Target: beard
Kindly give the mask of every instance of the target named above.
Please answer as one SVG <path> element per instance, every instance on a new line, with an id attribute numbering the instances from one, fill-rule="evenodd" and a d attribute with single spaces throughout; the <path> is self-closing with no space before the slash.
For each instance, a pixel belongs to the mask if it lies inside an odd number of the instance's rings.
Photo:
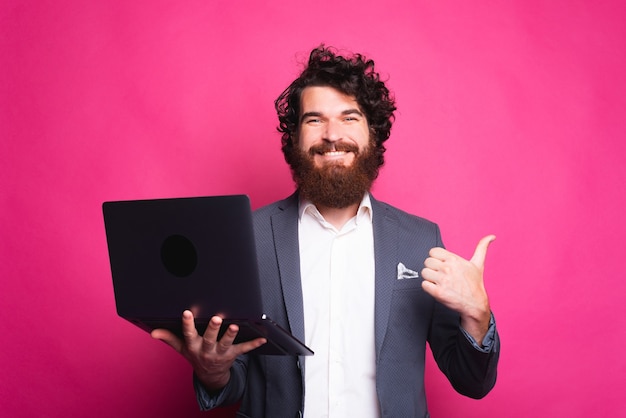
<path id="1" fill-rule="evenodd" d="M 368 192 L 377 176 L 380 163 L 375 151 L 375 143 L 371 141 L 366 149 L 360 150 L 352 144 L 337 143 L 333 144 L 325 143 L 312 148 L 307 151 L 294 147 L 291 162 L 291 167 L 294 181 L 298 187 L 301 197 L 310 201 L 317 206 L 341 209 L 361 202 L 366 192 Z M 341 162 L 329 162 L 320 167 L 315 166 L 314 157 L 317 154 L 333 150 L 351 152 L 355 155 L 351 165 L 346 166 Z"/>

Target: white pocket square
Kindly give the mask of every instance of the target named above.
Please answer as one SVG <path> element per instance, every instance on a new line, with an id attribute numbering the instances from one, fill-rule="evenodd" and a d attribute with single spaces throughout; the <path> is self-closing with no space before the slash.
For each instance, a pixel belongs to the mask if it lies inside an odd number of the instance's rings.
<path id="1" fill-rule="evenodd" d="M 398 263 L 397 268 L 397 278 L 398 280 L 407 279 L 412 279 L 419 278 L 419 274 L 416 272 L 412 270 L 407 268 L 403 263 Z"/>

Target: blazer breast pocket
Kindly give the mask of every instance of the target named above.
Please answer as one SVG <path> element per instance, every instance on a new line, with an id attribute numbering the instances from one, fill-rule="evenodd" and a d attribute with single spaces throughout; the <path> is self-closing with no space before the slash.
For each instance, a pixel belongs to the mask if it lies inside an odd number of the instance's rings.
<path id="1" fill-rule="evenodd" d="M 419 278 L 405 278 L 403 279 L 396 279 L 393 288 L 394 291 L 409 291 L 413 290 L 418 291 L 423 291 L 421 284 L 423 279 Z"/>

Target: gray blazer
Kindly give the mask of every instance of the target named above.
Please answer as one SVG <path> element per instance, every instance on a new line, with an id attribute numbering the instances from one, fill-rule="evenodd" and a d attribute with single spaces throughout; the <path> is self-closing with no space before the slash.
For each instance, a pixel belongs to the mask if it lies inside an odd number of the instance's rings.
<path id="1" fill-rule="evenodd" d="M 494 345 L 488 354 L 475 348 L 460 331 L 458 314 L 444 307 L 423 291 L 420 279 L 397 280 L 397 265 L 401 262 L 409 269 L 420 272 L 431 247 L 443 246 L 437 225 L 378 201 L 372 197 L 375 261 L 375 307 L 376 385 L 382 417 L 428 417 L 424 386 L 424 374 L 426 342 L 428 342 L 438 365 L 458 392 L 469 397 L 480 398 L 486 395 L 495 384 L 499 349 L 499 340 L 496 332 Z M 254 218 L 262 292 L 265 313 L 304 342 L 303 303 L 300 280 L 298 236 L 298 198 L 296 193 L 288 198 L 255 211 Z M 279 356 L 243 356 L 232 365 L 230 383 L 217 396 L 209 396 L 196 381 L 198 400 L 202 409 L 208 409 L 242 400 L 238 417 L 298 417 L 302 415 L 305 388 L 303 382 L 306 361 L 304 357 L 298 358 Z"/>

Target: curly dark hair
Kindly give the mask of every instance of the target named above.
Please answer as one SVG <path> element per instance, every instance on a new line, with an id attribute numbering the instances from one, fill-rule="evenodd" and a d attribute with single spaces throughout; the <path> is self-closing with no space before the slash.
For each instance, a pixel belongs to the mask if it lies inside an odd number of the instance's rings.
<path id="1" fill-rule="evenodd" d="M 378 167 L 383 165 L 385 148 L 383 144 L 389 137 L 392 124 L 394 120 L 395 101 L 379 75 L 374 69 L 374 61 L 359 54 L 354 54 L 346 57 L 339 55 L 334 48 L 321 45 L 310 53 L 308 64 L 301 74 L 275 101 L 275 106 L 279 121 L 278 131 L 282 133 L 281 141 L 283 153 L 288 164 L 292 166 L 294 147 L 294 135 L 299 127 L 300 105 L 300 98 L 303 90 L 310 86 L 326 86 L 334 88 L 346 95 L 354 97 L 367 119 L 372 137 L 375 142 L 374 151 L 377 155 Z"/>

